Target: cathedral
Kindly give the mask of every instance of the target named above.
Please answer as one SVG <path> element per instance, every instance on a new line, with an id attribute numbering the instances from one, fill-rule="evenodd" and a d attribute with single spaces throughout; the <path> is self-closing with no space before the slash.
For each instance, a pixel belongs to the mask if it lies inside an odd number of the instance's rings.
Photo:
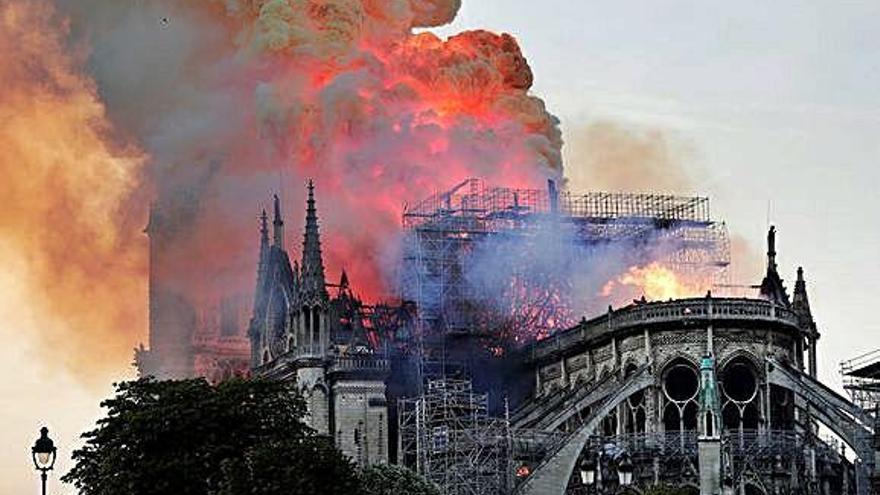
<path id="1" fill-rule="evenodd" d="M 136 353 L 140 374 L 161 377 L 206 376 L 212 380 L 243 373 L 296 383 L 307 403 L 307 422 L 357 464 L 398 463 L 411 467 L 449 494 L 502 494 L 637 493 L 660 484 L 699 495 L 867 495 L 878 478 L 875 415 L 818 381 L 817 368 L 819 332 L 810 306 L 803 271 L 798 269 L 792 293 L 785 287 L 776 262 L 776 229 L 768 231 L 766 274 L 751 294 L 726 296 L 719 293 L 661 301 L 638 300 L 591 315 L 548 336 L 500 349 L 477 330 L 481 320 L 463 327 L 457 298 L 474 296 L 458 286 L 477 235 L 530 235 L 529 224 L 551 215 L 562 215 L 574 225 L 633 223 L 621 232 L 583 228 L 584 235 L 624 243 L 691 228 L 678 246 L 694 238 L 701 249 L 708 237 L 692 235 L 716 228 L 706 217 L 676 217 L 696 200 L 674 197 L 663 203 L 621 196 L 613 204 L 633 199 L 630 211 L 607 210 L 605 201 L 576 211 L 571 197 L 536 191 L 487 190 L 494 202 L 479 203 L 479 187 L 460 188 L 468 201 L 457 201 L 455 189 L 430 204 L 435 210 L 411 208 L 404 224 L 410 244 L 401 259 L 422 296 L 441 286 L 439 297 L 403 301 L 391 306 L 365 304 L 356 296 L 344 271 L 337 283 L 326 280 L 313 182 L 308 182 L 302 252 L 292 261 L 286 248 L 281 202 L 275 196 L 271 221 L 265 210 L 261 215 L 255 289 L 248 317 L 230 302 L 205 316 L 151 271 L 151 346 Z M 157 208 L 150 218 L 151 257 L 160 268 L 171 225 Z M 485 228 L 494 221 L 503 223 L 504 231 Z"/>

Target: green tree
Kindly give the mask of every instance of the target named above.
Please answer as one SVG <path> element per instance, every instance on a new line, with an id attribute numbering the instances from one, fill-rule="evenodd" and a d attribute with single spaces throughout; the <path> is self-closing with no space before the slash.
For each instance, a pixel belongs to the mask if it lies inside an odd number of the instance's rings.
<path id="1" fill-rule="evenodd" d="M 409 469 L 400 466 L 384 465 L 376 465 L 365 468 L 361 471 L 362 489 L 364 495 L 441 495 L 437 487 Z"/>
<path id="2" fill-rule="evenodd" d="M 293 386 L 282 382 L 262 380 L 232 380 L 213 386 L 203 380 L 161 381 L 144 379 L 116 385 L 116 396 L 103 402 L 108 414 L 97 423 L 97 428 L 84 434 L 85 446 L 73 453 L 74 468 L 61 479 L 73 483 L 82 495 L 232 495 L 246 494 L 277 495 L 359 493 L 357 473 L 353 466 L 326 438 L 319 436 L 302 421 L 305 410 L 304 402 Z"/>

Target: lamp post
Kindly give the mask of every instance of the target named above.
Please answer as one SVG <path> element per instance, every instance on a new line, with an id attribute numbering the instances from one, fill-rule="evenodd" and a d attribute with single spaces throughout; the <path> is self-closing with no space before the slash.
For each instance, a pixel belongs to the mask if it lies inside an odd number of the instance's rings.
<path id="1" fill-rule="evenodd" d="M 595 455 L 589 454 L 583 458 L 580 464 L 580 477 L 582 485 L 587 486 L 591 486 L 595 483 L 596 477 L 595 478 L 597 466 Z"/>
<path id="2" fill-rule="evenodd" d="M 586 487 L 588 493 L 604 494 L 609 493 L 616 493 L 622 489 L 632 488 L 634 467 L 628 454 L 624 450 L 613 459 L 601 453 L 597 456 L 591 452 L 587 453 L 582 459 L 579 466 L 581 484 Z M 608 476 L 616 466 L 616 481 L 613 475 Z"/>
<path id="3" fill-rule="evenodd" d="M 619 485 L 623 487 L 628 487 L 632 485 L 634 467 L 627 453 L 623 452 L 618 460 L 618 475 Z"/>
<path id="4" fill-rule="evenodd" d="M 48 436 L 48 428 L 42 427 L 40 430 L 41 436 L 36 441 L 32 449 L 32 459 L 37 470 L 41 472 L 42 490 L 42 494 L 46 495 L 47 472 L 53 469 L 56 457 L 57 451 L 53 441 Z"/>

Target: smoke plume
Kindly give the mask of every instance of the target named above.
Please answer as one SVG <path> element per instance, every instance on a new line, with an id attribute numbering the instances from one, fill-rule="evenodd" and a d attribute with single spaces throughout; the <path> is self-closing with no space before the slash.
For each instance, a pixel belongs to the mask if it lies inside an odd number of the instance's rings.
<path id="1" fill-rule="evenodd" d="M 165 287 L 203 309 L 227 294 L 251 294 L 254 285 L 259 207 L 276 192 L 282 196 L 287 224 L 287 248 L 296 257 L 304 206 L 304 181 L 315 178 L 326 265 L 332 275 L 345 267 L 355 288 L 368 300 L 392 297 L 391 268 L 404 205 L 472 176 L 509 187 L 543 188 L 547 178 L 562 180 L 561 138 L 557 120 L 530 91 L 534 77 L 513 36 L 473 30 L 444 39 L 418 29 L 452 22 L 461 4 L 458 0 L 238 0 L 119 2 L 96 0 L 58 0 L 58 12 L 46 1 L 4 3 L 2 94 L 4 110 L 12 109 L 0 136 L 4 198 L 10 198 L 0 217 L 6 250 L 28 260 L 34 298 L 42 299 L 52 315 L 68 323 L 45 331 L 48 340 L 72 333 L 83 352 L 66 351 L 67 359 L 94 362 L 95 351 L 119 356 L 143 336 L 145 304 L 145 235 L 148 205 L 152 200 L 151 238 L 161 238 L 163 256 L 151 266 Z M 687 180 L 676 173 L 675 156 L 661 134 L 635 134 L 610 124 L 597 124 L 575 140 L 572 155 L 590 189 L 676 189 Z M 590 293 L 603 289 L 591 280 Z"/>
<path id="2" fill-rule="evenodd" d="M 344 267 L 358 291 L 369 300 L 392 296 L 389 267 L 404 205 L 471 175 L 515 187 L 536 187 L 562 176 L 559 123 L 529 91 L 534 77 L 513 36 L 473 30 L 445 39 L 415 29 L 450 23 L 460 7 L 459 0 L 245 0 L 118 2 L 96 0 L 14 1 L 3 3 L 3 30 L 0 34 L 3 123 L 0 135 L 0 183 L 6 203 L 0 216 L 4 255 L 26 262 L 29 297 L 47 309 L 41 337 L 58 348 L 64 362 L 86 374 L 127 361 L 132 345 L 144 338 L 148 209 L 152 201 L 151 237 L 161 237 L 162 257 L 152 267 L 169 291 L 185 295 L 196 308 L 204 308 L 226 294 L 251 294 L 254 284 L 259 207 L 276 191 L 282 196 L 288 228 L 286 247 L 296 255 L 304 206 L 304 180 L 316 179 L 326 262 L 332 275 Z"/>
<path id="3" fill-rule="evenodd" d="M 644 191 L 675 193 L 687 193 L 693 190 L 693 180 L 684 165 L 691 162 L 691 151 L 687 145 L 677 140 L 670 132 L 655 128 L 630 126 L 610 121 L 598 121 L 570 132 L 565 151 L 566 161 L 570 165 L 566 172 L 574 187 L 585 190 Z"/>
<path id="4" fill-rule="evenodd" d="M 21 318 L 3 323 L 18 328 L 23 339 L 35 337 L 26 333 L 37 329 L 47 358 L 74 369 L 89 371 L 117 368 L 119 360 L 130 355 L 133 337 L 143 335 L 145 316 L 143 276 L 146 264 L 145 246 L 139 233 L 144 212 L 139 173 L 145 161 L 144 153 L 116 133 L 108 121 L 94 82 L 81 71 L 84 54 L 65 45 L 67 25 L 46 1 L 0 3 L 0 173 L 0 266 L 23 267 L 23 279 L 3 297 L 0 303 L 26 298 L 41 308 L 32 323 Z"/>

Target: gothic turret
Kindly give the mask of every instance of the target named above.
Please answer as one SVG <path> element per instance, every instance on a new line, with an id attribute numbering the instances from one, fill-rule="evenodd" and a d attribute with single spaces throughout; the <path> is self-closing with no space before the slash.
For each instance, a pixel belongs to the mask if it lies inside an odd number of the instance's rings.
<path id="1" fill-rule="evenodd" d="M 762 281 L 760 288 L 760 294 L 764 297 L 778 304 L 788 307 L 790 304 L 788 296 L 782 280 L 778 273 L 776 259 L 776 231 L 774 226 L 771 226 L 768 232 L 767 239 L 768 246 L 766 275 Z"/>
<path id="2" fill-rule="evenodd" d="M 301 270 L 302 293 L 305 300 L 311 302 L 326 301 L 328 297 L 326 291 L 325 280 L 317 216 L 314 195 L 314 183 L 310 180 L 308 184 L 308 194 L 306 219 Z"/>
<path id="3" fill-rule="evenodd" d="M 820 336 L 811 312 L 805 281 L 803 275 L 803 267 L 798 267 L 796 281 L 792 299 L 792 308 L 798 319 L 798 324 L 806 336 L 809 353 L 808 370 L 811 376 L 816 376 L 817 370 L 817 342 Z"/>

